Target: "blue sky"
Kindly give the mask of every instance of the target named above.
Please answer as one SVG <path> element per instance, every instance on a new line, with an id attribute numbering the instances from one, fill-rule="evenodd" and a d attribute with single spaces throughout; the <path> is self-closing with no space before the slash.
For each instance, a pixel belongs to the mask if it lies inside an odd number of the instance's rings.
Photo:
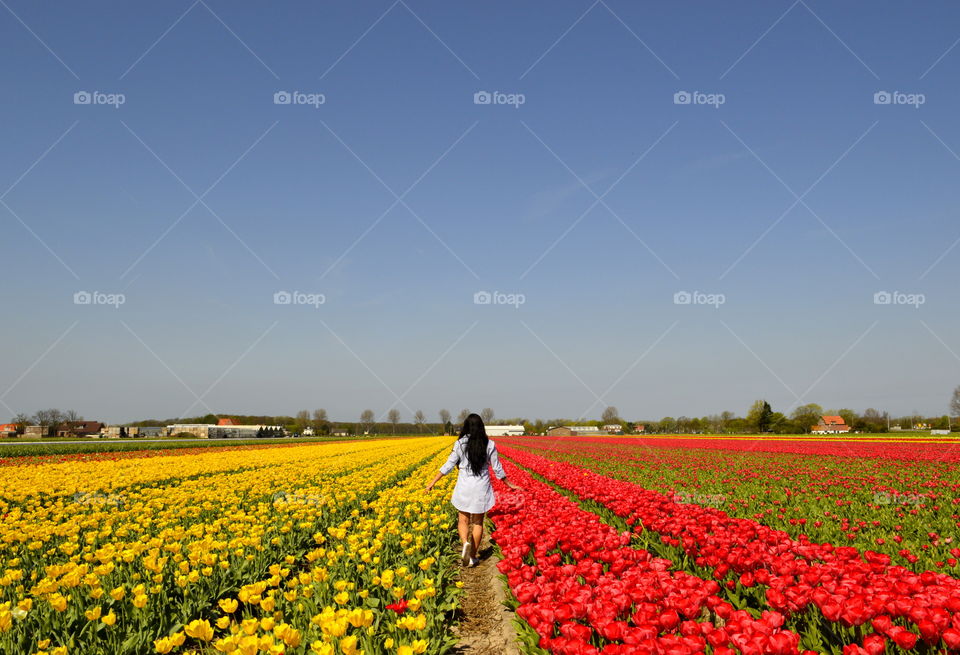
<path id="1" fill-rule="evenodd" d="M 773 2 L 641 5 L 619 1 L 528 3 L 229 3 L 213 0 L 135 6 L 116 2 L 59 5 L 7 0 L 0 10 L 0 79 L 7 94 L 0 129 L 0 235 L 5 247 L 0 415 L 55 405 L 108 421 L 205 413 L 285 413 L 325 406 L 334 419 L 355 420 L 362 409 L 412 411 L 492 407 L 500 417 L 595 417 L 610 403 L 628 419 L 743 411 L 760 396 L 784 412 L 799 403 L 940 415 L 960 377 L 960 321 L 956 292 L 960 235 L 959 8 L 956 4 Z M 477 291 L 519 294 L 523 304 L 475 304 Z M 275 292 L 322 295 L 322 305 L 274 303 Z M 278 91 L 324 102 L 274 104 Z M 123 294 L 116 308 L 104 294 L 78 305 L 75 293 Z M 508 104 L 475 104 L 477 92 L 499 93 Z M 874 303 L 881 292 L 901 292 L 888 304 Z"/>

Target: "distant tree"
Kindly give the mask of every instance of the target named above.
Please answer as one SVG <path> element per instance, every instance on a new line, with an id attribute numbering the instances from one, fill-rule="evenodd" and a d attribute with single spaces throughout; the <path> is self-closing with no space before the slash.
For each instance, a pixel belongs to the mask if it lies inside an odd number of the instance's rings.
<path id="1" fill-rule="evenodd" d="M 676 424 L 676 420 L 672 417 L 665 417 L 659 421 L 658 430 L 660 432 L 673 432 L 677 430 Z"/>
<path id="2" fill-rule="evenodd" d="M 730 424 L 736 417 L 734 413 L 730 411 L 723 411 L 720 415 L 719 419 L 720 427 L 720 431 L 724 432 L 728 432 L 730 428 Z"/>
<path id="3" fill-rule="evenodd" d="M 295 431 L 301 433 L 310 425 L 310 412 L 307 410 L 302 410 L 297 412 L 294 423 Z"/>
<path id="4" fill-rule="evenodd" d="M 746 418 L 747 424 L 753 429 L 761 433 L 771 432 L 771 419 L 773 412 L 770 404 L 765 400 L 761 399 L 754 402 L 749 411 Z"/>
<path id="5" fill-rule="evenodd" d="M 22 435 L 25 430 L 25 428 L 30 422 L 30 417 L 23 413 L 19 413 L 14 418 L 12 422 L 16 425 L 17 433 Z"/>
<path id="6" fill-rule="evenodd" d="M 954 389 L 950 404 L 950 410 L 953 416 L 960 417 L 960 386 L 958 386 Z"/>
<path id="7" fill-rule="evenodd" d="M 373 410 L 369 409 L 364 409 L 361 414 L 360 419 L 361 426 L 363 427 L 364 432 L 369 432 L 373 425 L 374 421 L 374 414 Z"/>
<path id="8" fill-rule="evenodd" d="M 313 425 L 316 430 L 320 432 L 327 433 L 329 432 L 329 423 L 328 414 L 326 410 L 322 408 L 318 409 L 315 409 L 313 413 Z"/>
<path id="9" fill-rule="evenodd" d="M 812 426 L 816 425 L 823 414 L 823 408 L 814 402 L 795 408 L 791 415 L 791 418 L 797 431 L 804 433 L 809 432 Z"/>
<path id="10" fill-rule="evenodd" d="M 857 423 L 861 430 L 868 432 L 887 432 L 887 412 L 882 413 L 878 410 L 871 407 L 863 413 L 863 415 Z"/>
<path id="11" fill-rule="evenodd" d="M 494 416 L 494 410 L 488 407 L 481 410 L 480 415 L 484 423 L 489 423 L 493 420 Z"/>
<path id="12" fill-rule="evenodd" d="M 620 422 L 619 412 L 615 406 L 609 406 L 604 409 L 601 417 L 604 424 L 609 424 L 616 423 Z"/>
<path id="13" fill-rule="evenodd" d="M 860 418 L 857 412 L 854 410 L 846 408 L 842 408 L 830 413 L 842 417 L 847 425 L 852 427 L 858 423 Z"/>
<path id="14" fill-rule="evenodd" d="M 82 421 L 83 417 L 76 411 L 71 409 L 72 410 L 66 410 L 63 414 L 63 420 L 68 423 L 73 422 Z"/>
<path id="15" fill-rule="evenodd" d="M 51 435 L 56 436 L 57 431 L 64 422 L 64 414 L 61 410 L 54 408 L 38 410 L 32 418 L 34 424 L 48 427 Z"/>
<path id="16" fill-rule="evenodd" d="M 787 433 L 789 429 L 789 422 L 786 416 L 780 412 L 773 412 L 770 416 L 770 432 L 781 434 Z"/>
<path id="17" fill-rule="evenodd" d="M 446 435 L 450 435 L 454 433 L 455 431 L 454 427 L 451 422 L 448 419 L 444 424 L 444 434 Z"/>
<path id="18" fill-rule="evenodd" d="M 399 409 L 393 408 L 388 411 L 388 420 L 391 424 L 393 429 L 393 433 L 396 434 L 396 428 L 399 423 L 400 419 L 400 414 Z"/>
<path id="19" fill-rule="evenodd" d="M 416 432 L 425 432 L 425 425 L 426 419 L 425 415 L 423 411 L 418 409 L 414 414 L 414 420 L 416 427 Z"/>
<path id="20" fill-rule="evenodd" d="M 440 409 L 439 414 L 440 422 L 445 425 L 450 422 L 451 414 L 449 410 L 445 409 Z"/>
<path id="21" fill-rule="evenodd" d="M 471 413 L 469 409 L 464 409 L 462 410 L 461 410 L 458 416 L 458 422 L 461 424 L 466 420 L 467 416 Z"/>

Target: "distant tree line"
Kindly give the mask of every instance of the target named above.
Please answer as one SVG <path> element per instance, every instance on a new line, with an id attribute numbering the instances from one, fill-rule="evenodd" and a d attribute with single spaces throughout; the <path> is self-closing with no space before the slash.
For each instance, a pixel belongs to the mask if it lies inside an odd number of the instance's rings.
<path id="1" fill-rule="evenodd" d="M 935 429 L 960 429 L 960 385 L 953 390 L 948 403 L 949 414 L 927 418 L 918 414 L 894 417 L 881 410 L 870 408 L 861 413 L 848 408 L 825 409 L 815 402 L 788 408 L 788 413 L 776 411 L 766 399 L 756 400 L 742 417 L 730 411 L 699 417 L 667 416 L 657 420 L 623 420 L 616 407 L 610 406 L 603 410 L 600 420 L 560 418 L 546 419 L 530 419 L 519 417 L 496 420 L 494 409 L 487 407 L 478 411 L 486 424 L 523 425 L 527 434 L 540 434 L 555 426 L 583 425 L 599 427 L 617 425 L 626 434 L 641 430 L 647 433 L 718 434 L 766 433 L 775 434 L 800 434 L 809 432 L 824 414 L 841 416 L 852 431 L 878 433 L 898 428 L 908 430 L 919 424 Z M 349 435 L 370 435 L 455 434 L 471 410 L 464 408 L 454 417 L 448 409 L 440 409 L 437 414 L 439 421 L 431 422 L 423 410 L 415 410 L 410 420 L 404 420 L 398 407 L 390 407 L 379 418 L 373 409 L 363 409 L 357 421 L 332 421 L 325 409 L 301 410 L 294 416 L 211 414 L 162 420 L 150 419 L 126 424 L 132 427 L 151 427 L 175 424 L 217 424 L 220 419 L 228 418 L 240 425 L 260 425 L 279 426 L 289 433 L 302 435 L 309 431 L 320 436 L 345 433 Z M 31 415 L 18 414 L 12 421 L 21 433 L 27 424 L 48 426 L 53 434 L 61 425 L 84 419 L 75 410 L 43 409 Z"/>

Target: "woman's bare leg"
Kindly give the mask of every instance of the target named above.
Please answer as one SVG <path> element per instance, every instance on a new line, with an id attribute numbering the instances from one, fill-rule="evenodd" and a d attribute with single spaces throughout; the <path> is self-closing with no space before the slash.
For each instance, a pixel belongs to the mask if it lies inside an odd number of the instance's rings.
<path id="1" fill-rule="evenodd" d="M 460 538 L 460 544 L 466 543 L 470 541 L 470 526 L 471 514 L 462 511 L 458 511 L 458 531 Z"/>
<path id="2" fill-rule="evenodd" d="M 471 543 L 472 547 L 472 557 L 476 558 L 478 554 L 480 545 L 483 537 L 484 521 L 485 513 L 481 513 L 477 514 L 471 514 L 470 519 L 472 530 L 472 539 Z"/>

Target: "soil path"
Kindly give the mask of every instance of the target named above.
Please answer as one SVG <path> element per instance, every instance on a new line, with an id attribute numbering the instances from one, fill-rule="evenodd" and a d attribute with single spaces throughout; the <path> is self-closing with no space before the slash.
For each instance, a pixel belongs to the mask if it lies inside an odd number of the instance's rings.
<path id="1" fill-rule="evenodd" d="M 459 655 L 521 655 L 517 645 L 517 637 L 513 626 L 514 612 L 503 605 L 505 597 L 504 585 L 495 566 L 500 559 L 495 553 L 489 534 L 489 529 L 485 529 L 479 555 L 479 564 L 475 567 L 461 568 L 460 579 L 464 584 L 459 621 L 456 631 L 459 641 L 455 652 Z"/>

